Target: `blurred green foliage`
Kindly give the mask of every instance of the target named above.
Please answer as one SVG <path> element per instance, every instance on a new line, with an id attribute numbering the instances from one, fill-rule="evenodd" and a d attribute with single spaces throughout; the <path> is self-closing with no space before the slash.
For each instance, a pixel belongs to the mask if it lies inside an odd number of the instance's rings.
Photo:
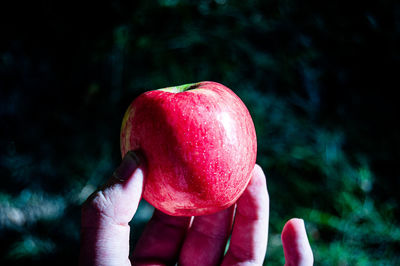
<path id="1" fill-rule="evenodd" d="M 68 2 L 33 1 L 22 6 L 17 3 L 0 4 L 0 43 L 0 174 L 2 178 L 0 189 L 0 265 L 39 264 L 76 264 L 78 254 L 80 205 L 113 171 L 120 161 L 119 146 L 119 129 L 124 110 L 135 97 L 146 90 L 204 80 L 213 80 L 227 85 L 243 99 L 253 116 L 258 136 L 258 163 L 265 169 L 271 200 L 270 236 L 266 265 L 283 265 L 283 255 L 280 234 L 285 221 L 295 215 L 305 220 L 317 265 L 396 265 L 400 263 L 399 199 L 399 170 L 397 164 L 400 148 L 396 91 L 399 87 L 398 74 L 400 67 L 400 4 L 395 1 L 355 2 L 334 1 L 330 2 L 208 0 L 199 1 L 179 0 L 148 1 Z M 134 244 L 153 209 L 147 204 L 143 203 L 133 222 L 132 239 Z"/>

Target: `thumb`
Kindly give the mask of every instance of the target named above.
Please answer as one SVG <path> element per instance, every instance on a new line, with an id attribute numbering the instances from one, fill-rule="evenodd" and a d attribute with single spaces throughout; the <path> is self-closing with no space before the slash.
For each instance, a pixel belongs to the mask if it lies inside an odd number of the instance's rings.
<path id="1" fill-rule="evenodd" d="M 313 255 L 307 236 L 303 219 L 293 218 L 286 223 L 283 229 L 281 237 L 284 251 L 285 259 L 285 266 L 308 266 L 313 265 Z"/>
<path id="2" fill-rule="evenodd" d="M 129 236 L 130 228 L 128 224 L 133 217 L 137 209 L 142 194 L 144 174 L 144 170 L 139 161 L 139 157 L 134 152 L 129 152 L 124 158 L 120 166 L 106 184 L 99 190 L 92 194 L 82 206 L 81 229 L 81 246 L 80 265 L 129 265 Z"/>

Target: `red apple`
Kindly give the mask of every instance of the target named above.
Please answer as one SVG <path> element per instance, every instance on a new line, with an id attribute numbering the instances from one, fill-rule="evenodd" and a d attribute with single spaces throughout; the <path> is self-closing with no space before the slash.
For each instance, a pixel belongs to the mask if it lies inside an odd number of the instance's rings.
<path id="1" fill-rule="evenodd" d="M 214 82 L 201 82 L 145 92 L 135 99 L 129 107 L 124 117 L 121 130 L 121 150 L 123 157 L 129 150 L 140 150 L 145 156 L 148 166 L 144 189 L 143 197 L 156 208 L 170 215 L 179 216 L 193 216 L 210 214 L 226 208 L 234 204 L 245 189 L 251 177 L 251 173 L 255 165 L 257 145 L 254 124 L 246 107 L 239 97 L 228 88 L 221 84 Z"/>

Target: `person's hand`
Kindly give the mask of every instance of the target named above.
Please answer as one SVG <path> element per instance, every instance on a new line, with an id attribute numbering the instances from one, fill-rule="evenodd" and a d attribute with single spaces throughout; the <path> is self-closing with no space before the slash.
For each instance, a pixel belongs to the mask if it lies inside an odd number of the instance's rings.
<path id="1" fill-rule="evenodd" d="M 173 217 L 156 210 L 138 242 L 131 258 L 129 252 L 129 238 L 130 228 L 128 223 L 132 220 L 141 198 L 145 173 L 145 167 L 141 166 L 138 157 L 130 151 L 124 158 L 120 166 L 103 188 L 92 194 L 84 204 L 82 210 L 81 246 L 80 265 L 173 265 L 177 263 L 183 265 L 262 265 L 264 260 L 267 246 L 269 211 L 269 200 L 264 173 L 257 164 L 252 173 L 252 178 L 247 188 L 235 205 L 227 209 L 211 215 L 193 217 Z M 282 239 L 285 257 L 286 265 L 313 265 L 313 257 L 304 226 L 304 222 L 300 219 L 291 219 L 285 226 L 282 233 Z M 229 235 L 231 237 L 228 251 L 224 254 Z"/>

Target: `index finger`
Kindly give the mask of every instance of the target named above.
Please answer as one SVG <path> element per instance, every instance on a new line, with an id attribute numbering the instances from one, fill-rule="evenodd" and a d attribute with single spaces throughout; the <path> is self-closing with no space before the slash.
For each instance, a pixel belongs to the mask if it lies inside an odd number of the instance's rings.
<path id="1" fill-rule="evenodd" d="M 136 245 L 133 256 L 133 265 L 168 265 L 173 264 L 177 261 L 180 249 L 187 230 L 189 228 L 191 217 L 176 217 L 165 214 L 156 209 L 154 212 L 153 216 L 147 225 L 138 242 Z"/>

